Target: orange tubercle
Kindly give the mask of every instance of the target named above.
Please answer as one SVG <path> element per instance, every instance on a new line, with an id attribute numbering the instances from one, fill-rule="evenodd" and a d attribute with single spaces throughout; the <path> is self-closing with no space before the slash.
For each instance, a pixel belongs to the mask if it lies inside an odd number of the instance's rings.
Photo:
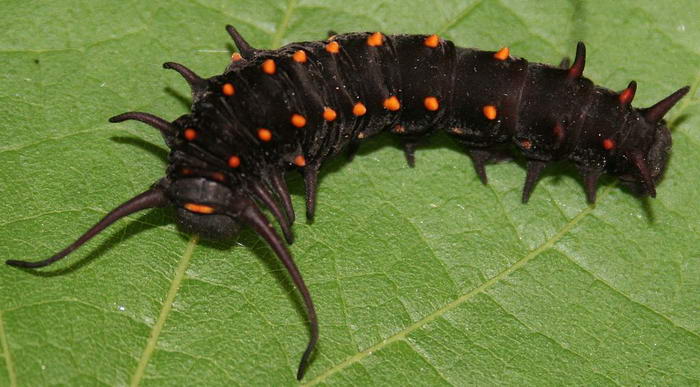
<path id="1" fill-rule="evenodd" d="M 215 212 L 215 210 L 213 207 L 205 205 L 193 203 L 185 203 L 184 208 L 191 212 L 202 214 L 211 214 Z"/>
<path id="2" fill-rule="evenodd" d="M 305 117 L 299 114 L 293 114 L 290 120 L 293 126 L 300 128 L 304 127 L 306 125 L 307 121 Z"/>
<path id="3" fill-rule="evenodd" d="M 396 96 L 392 96 L 384 100 L 383 105 L 386 109 L 392 111 L 396 111 L 400 109 L 401 105 L 397 97 Z"/>
<path id="4" fill-rule="evenodd" d="M 197 137 L 197 133 L 194 129 L 190 128 L 186 128 L 184 132 L 184 136 L 188 141 L 192 141 Z"/>
<path id="5" fill-rule="evenodd" d="M 331 108 L 327 107 L 325 108 L 324 109 L 323 116 L 324 120 L 329 121 L 333 121 L 337 118 L 337 114 L 336 111 Z"/>
<path id="6" fill-rule="evenodd" d="M 523 149 L 527 150 L 531 149 L 532 145 L 532 143 L 530 140 L 524 139 L 523 141 L 522 139 L 520 143 Z"/>
<path id="7" fill-rule="evenodd" d="M 374 47 L 383 45 L 383 36 L 381 32 L 376 32 L 372 34 L 367 38 L 367 45 L 370 46 Z"/>
<path id="8" fill-rule="evenodd" d="M 231 55 L 231 59 L 234 63 L 235 62 L 242 60 L 243 58 L 240 53 L 236 52 Z"/>
<path id="9" fill-rule="evenodd" d="M 340 44 L 336 41 L 330 41 L 325 47 L 326 51 L 332 54 L 336 54 L 339 53 L 340 49 Z"/>
<path id="10" fill-rule="evenodd" d="M 307 60 L 307 55 L 305 51 L 301 50 L 297 50 L 293 55 L 293 60 L 296 62 L 301 63 L 305 63 Z"/>
<path id="11" fill-rule="evenodd" d="M 235 155 L 233 155 L 228 159 L 228 163 L 229 167 L 234 168 L 235 168 L 239 167 L 241 162 L 239 157 Z"/>
<path id="12" fill-rule="evenodd" d="M 438 35 L 434 34 L 425 38 L 424 43 L 425 46 L 432 48 L 436 48 L 439 44 L 439 39 Z"/>
<path id="13" fill-rule="evenodd" d="M 356 116 L 363 116 L 365 113 L 366 115 L 367 110 L 364 104 L 360 102 L 357 102 L 353 107 L 353 114 Z"/>
<path id="14" fill-rule="evenodd" d="M 629 103 L 633 100 L 635 91 L 634 90 L 630 88 L 626 88 L 626 89 L 622 91 L 619 95 L 619 99 L 620 103 L 624 104 L 628 104 Z"/>
<path id="15" fill-rule="evenodd" d="M 564 136 L 564 128 L 558 123 L 554 126 L 553 131 L 554 134 L 558 139 L 562 139 Z"/>
<path id="16" fill-rule="evenodd" d="M 271 75 L 275 74 L 276 70 L 276 64 L 274 60 L 272 59 L 267 59 L 262 63 L 261 67 L 264 73 Z"/>
<path id="17" fill-rule="evenodd" d="M 306 164 L 305 158 L 301 155 L 297 155 L 294 159 L 294 164 L 299 167 L 304 167 Z"/>
<path id="18" fill-rule="evenodd" d="M 264 128 L 260 128 L 259 130 L 258 128 L 258 138 L 263 141 L 266 142 L 270 141 L 272 138 L 272 134 L 270 130 Z"/>
<path id="19" fill-rule="evenodd" d="M 509 55 L 509 49 L 508 47 L 504 47 L 502 48 L 494 54 L 494 58 L 498 60 L 504 61 L 504 60 L 508 59 Z"/>
<path id="20" fill-rule="evenodd" d="M 604 149 L 609 151 L 615 148 L 616 145 L 615 142 L 611 139 L 608 138 L 603 140 L 602 145 Z"/>
<path id="21" fill-rule="evenodd" d="M 215 180 L 222 182 L 225 180 L 225 176 L 222 173 L 218 172 L 213 172 L 211 175 L 211 177 Z"/>
<path id="22" fill-rule="evenodd" d="M 437 98 L 435 97 L 426 97 L 424 100 L 424 105 L 427 110 L 432 111 L 437 111 L 439 108 L 439 102 Z"/>
<path id="23" fill-rule="evenodd" d="M 485 105 L 482 109 L 482 111 L 484 115 L 487 119 L 492 120 L 496 119 L 497 115 L 497 110 L 495 106 L 491 105 Z"/>
<path id="24" fill-rule="evenodd" d="M 230 83 L 227 83 L 222 86 L 222 93 L 227 96 L 230 96 L 234 95 L 235 91 L 235 90 L 234 86 Z"/>

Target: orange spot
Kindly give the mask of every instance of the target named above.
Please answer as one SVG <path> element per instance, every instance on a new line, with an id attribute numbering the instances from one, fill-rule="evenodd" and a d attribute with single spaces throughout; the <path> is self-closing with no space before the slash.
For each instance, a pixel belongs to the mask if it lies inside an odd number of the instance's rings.
<path id="1" fill-rule="evenodd" d="M 356 116 L 363 116 L 365 113 L 366 115 L 367 110 L 364 104 L 360 102 L 357 102 L 353 107 L 353 114 Z"/>
<path id="2" fill-rule="evenodd" d="M 439 39 L 438 35 L 434 34 L 425 38 L 424 43 L 425 46 L 432 48 L 436 48 L 439 44 Z"/>
<path id="3" fill-rule="evenodd" d="M 424 105 L 427 110 L 431 111 L 435 111 L 439 109 L 439 102 L 437 98 L 435 97 L 426 97 L 424 100 Z"/>
<path id="4" fill-rule="evenodd" d="M 521 142 L 520 143 L 522 148 L 527 150 L 531 149 L 532 145 L 532 142 L 528 140 L 524 139 L 526 140 L 521 140 Z"/>
<path id="5" fill-rule="evenodd" d="M 235 62 L 242 60 L 243 58 L 240 53 L 236 53 L 238 52 L 231 54 L 231 59 L 234 63 Z"/>
<path id="6" fill-rule="evenodd" d="M 615 148 L 615 142 L 611 139 L 607 138 L 609 139 L 604 139 L 602 143 L 604 149 L 609 151 Z"/>
<path id="7" fill-rule="evenodd" d="M 234 95 L 235 91 L 233 84 L 227 83 L 222 86 L 222 93 L 227 96 L 231 96 Z"/>
<path id="8" fill-rule="evenodd" d="M 622 91 L 619 95 L 619 100 L 621 104 L 627 104 L 631 102 L 633 100 L 634 96 L 634 90 L 630 88 L 626 88 L 626 89 Z"/>
<path id="9" fill-rule="evenodd" d="M 264 128 L 260 128 L 259 130 L 258 128 L 258 138 L 263 141 L 266 142 L 270 141 L 272 138 L 272 134 L 270 130 Z"/>
<path id="10" fill-rule="evenodd" d="M 392 130 L 392 132 L 397 133 L 405 133 L 406 130 L 404 126 L 399 124 L 396 124 Z"/>
<path id="11" fill-rule="evenodd" d="M 299 114 L 294 114 L 291 116 L 291 120 L 292 125 L 298 128 L 302 128 L 306 125 L 307 121 L 305 117 Z"/>
<path id="12" fill-rule="evenodd" d="M 381 32 L 376 32 L 372 34 L 367 38 L 367 45 L 370 46 L 374 47 L 383 45 L 383 36 Z"/>
<path id="13" fill-rule="evenodd" d="M 297 50 L 293 55 L 293 60 L 299 63 L 305 63 L 307 60 L 307 56 L 306 52 L 302 50 Z"/>
<path id="14" fill-rule="evenodd" d="M 293 161 L 296 166 L 300 167 L 304 167 L 306 164 L 305 158 L 301 155 L 297 155 Z"/>
<path id="15" fill-rule="evenodd" d="M 181 171 L 181 174 L 186 175 L 191 175 L 193 171 L 191 169 L 187 168 L 183 168 Z"/>
<path id="16" fill-rule="evenodd" d="M 482 110 L 482 111 L 484 115 L 487 119 L 492 120 L 496 119 L 497 115 L 497 110 L 495 106 L 491 105 L 485 105 Z"/>
<path id="17" fill-rule="evenodd" d="M 235 168 L 239 167 L 241 162 L 239 157 L 234 155 L 235 156 L 231 156 L 228 160 L 228 163 L 229 167 L 234 168 Z"/>
<path id="18" fill-rule="evenodd" d="M 211 174 L 211 177 L 216 180 L 222 182 L 226 179 L 225 178 L 223 174 L 219 172 L 215 172 Z"/>
<path id="19" fill-rule="evenodd" d="M 391 111 L 395 111 L 399 110 L 401 106 L 399 101 L 397 97 L 396 96 L 392 96 L 384 100 L 383 107 Z"/>
<path id="20" fill-rule="evenodd" d="M 554 126 L 553 131 L 554 135 L 560 140 L 563 139 L 564 135 L 564 130 L 562 126 L 558 123 Z"/>
<path id="21" fill-rule="evenodd" d="M 504 47 L 502 48 L 494 54 L 494 58 L 498 60 L 504 61 L 504 60 L 508 59 L 509 55 L 509 49 L 508 47 Z"/>
<path id="22" fill-rule="evenodd" d="M 273 59 L 266 59 L 262 64 L 262 68 L 263 72 L 269 75 L 275 74 L 276 70 L 276 65 Z"/>
<path id="23" fill-rule="evenodd" d="M 340 50 L 340 45 L 339 43 L 335 41 L 332 41 L 325 45 L 325 47 L 326 51 L 332 54 L 337 54 Z"/>
<path id="24" fill-rule="evenodd" d="M 337 115 L 337 113 L 332 109 L 328 107 L 326 107 L 325 109 L 324 107 L 323 118 L 327 121 L 333 121 L 336 119 Z"/>
<path id="25" fill-rule="evenodd" d="M 184 208 L 191 212 L 203 214 L 211 214 L 215 212 L 214 208 L 210 206 L 200 204 L 190 203 L 185 203 Z"/>
<path id="26" fill-rule="evenodd" d="M 184 132 L 184 136 L 188 141 L 192 141 L 197 137 L 197 133 L 194 129 L 190 128 L 186 128 Z"/>

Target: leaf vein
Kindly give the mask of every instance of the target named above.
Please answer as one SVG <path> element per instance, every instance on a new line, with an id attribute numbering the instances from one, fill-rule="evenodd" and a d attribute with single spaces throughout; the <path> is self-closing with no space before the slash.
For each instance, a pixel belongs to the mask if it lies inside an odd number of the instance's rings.
<path id="1" fill-rule="evenodd" d="M 271 44 L 273 49 L 278 48 L 281 44 L 282 39 L 286 32 L 287 31 L 289 22 L 294 11 L 295 10 L 297 1 L 295 0 L 288 0 L 286 9 L 282 18 L 276 29 L 276 31 L 272 38 Z"/>
<path id="2" fill-rule="evenodd" d="M 540 336 L 558 347 L 563 351 L 571 354 L 582 361 L 589 362 L 590 359 L 574 351 L 550 336 L 539 330 L 535 329 L 516 316 L 516 315 L 508 310 L 499 302 L 495 298 L 491 297 L 492 300 L 504 314 L 508 315 L 520 324 L 535 334 Z M 612 383 L 619 386 L 620 384 L 609 376 L 596 372 L 595 367 L 589 371 L 608 380 Z"/>
<path id="3" fill-rule="evenodd" d="M 477 1 L 467 7 L 458 14 L 456 15 L 454 19 L 448 20 L 442 27 L 438 28 L 436 33 L 443 34 L 452 27 L 460 22 L 465 18 L 477 7 L 483 2 L 481 1 Z"/>
<path id="4" fill-rule="evenodd" d="M 9 345 L 5 331 L 2 312 L 0 312 L 0 342 L 2 349 L 9 380 L 9 385 L 12 387 L 16 387 L 17 383 L 14 363 L 9 349 Z"/>
<path id="5" fill-rule="evenodd" d="M 665 320 L 675 328 L 687 333 L 696 338 L 700 339 L 700 335 L 684 327 L 677 324 L 669 317 L 647 305 L 639 301 L 634 300 L 633 298 L 622 291 L 616 288 L 592 271 L 578 262 L 572 259 L 569 255 L 562 251 L 559 252 L 568 260 L 578 267 L 593 278 L 615 293 L 621 296 L 628 301 L 647 310 L 653 314 Z"/>
<path id="6" fill-rule="evenodd" d="M 588 206 L 578 213 L 578 215 L 568 222 L 553 236 L 544 243 L 499 273 L 480 285 L 451 302 L 443 306 L 388 338 L 376 344 L 369 347 L 362 351 L 351 356 L 327 370 L 317 377 L 304 384 L 306 386 L 312 386 L 324 381 L 334 374 L 341 371 L 350 366 L 361 361 L 375 352 L 398 340 L 402 340 L 409 334 L 430 323 L 488 289 L 524 266 L 543 252 L 551 248 L 558 241 L 593 211 L 594 207 Z"/>
<path id="7" fill-rule="evenodd" d="M 164 301 L 156 324 L 153 326 L 146 345 L 130 382 L 131 387 L 138 386 L 145 375 L 146 368 L 155 350 L 159 336 L 164 326 L 173 304 L 181 283 L 184 278 L 195 248 L 199 239 L 198 235 L 193 235 L 190 240 L 177 267 L 165 300 Z"/>
<path id="8" fill-rule="evenodd" d="M 401 340 L 404 342 L 412 349 L 417 356 L 418 356 L 438 374 L 446 383 L 452 386 L 456 385 L 455 384 L 450 382 L 446 376 L 434 365 L 419 351 L 417 347 L 415 347 L 414 343 L 409 340 Z"/>
<path id="9" fill-rule="evenodd" d="M 406 216 L 396 206 L 392 201 L 383 201 L 406 221 L 411 226 L 430 253 L 434 261 L 441 266 L 445 273 L 449 273 L 447 265 L 439 257 L 435 250 L 426 238 L 422 230 L 417 226 L 413 220 Z M 380 192 L 378 186 L 370 174 L 363 168 L 361 170 L 366 177 L 366 179 L 376 192 Z M 448 275 L 450 281 L 452 290 L 456 293 L 458 287 L 453 277 Z M 392 278 L 389 278 L 395 286 L 398 286 Z M 410 317 L 411 314 L 406 309 L 406 311 Z"/>

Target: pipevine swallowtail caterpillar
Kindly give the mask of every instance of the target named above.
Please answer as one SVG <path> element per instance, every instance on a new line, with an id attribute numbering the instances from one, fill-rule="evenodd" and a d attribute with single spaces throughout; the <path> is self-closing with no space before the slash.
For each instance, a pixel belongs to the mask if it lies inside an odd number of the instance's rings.
<path id="1" fill-rule="evenodd" d="M 614 175 L 640 195 L 656 196 L 655 187 L 664 174 L 671 146 L 671 135 L 662 118 L 690 89 L 683 87 L 649 108 L 634 108 L 635 81 L 619 92 L 599 87 L 583 76 L 586 46 L 579 42 L 573 63 L 566 60 L 556 67 L 511 56 L 508 47 L 493 52 L 459 47 L 435 35 L 385 35 L 379 32 L 351 33 L 331 36 L 325 41 L 293 43 L 275 50 L 254 49 L 231 25 L 226 27 L 238 49 L 223 74 L 204 79 L 181 64 L 166 62 L 163 67 L 177 71 L 192 86 L 192 111 L 171 122 L 144 112 L 129 112 L 112 117 L 109 122 L 138 120 L 159 130 L 170 150 L 168 172 L 150 188 L 115 209 L 68 247 L 46 260 L 35 262 L 8 260 L 7 265 L 26 268 L 44 267 L 60 260 L 120 218 L 148 208 L 175 207 L 178 222 L 186 231 L 220 239 L 236 234 L 243 225 L 253 228 L 269 245 L 288 272 L 303 299 L 311 329 L 310 339 L 299 366 L 296 378 L 302 378 L 320 333 L 312 298 L 284 242 L 261 211 L 267 208 L 277 221 L 287 243 L 293 243 L 292 225 L 295 217 L 284 175 L 293 169 L 302 173 L 305 185 L 307 220 L 314 217 L 318 173 L 324 161 L 346 148 L 351 158 L 366 139 L 387 130 L 401 138 L 409 167 L 414 165 L 414 150 L 421 141 L 437 129 L 445 131 L 466 149 L 482 182 L 486 183 L 485 163 L 503 158 L 501 147 L 509 144 L 521 152 L 528 165 L 521 201 L 527 202 L 543 169 L 550 162 L 567 159 L 582 173 L 587 202 L 594 203 L 598 178 L 604 173 Z"/>

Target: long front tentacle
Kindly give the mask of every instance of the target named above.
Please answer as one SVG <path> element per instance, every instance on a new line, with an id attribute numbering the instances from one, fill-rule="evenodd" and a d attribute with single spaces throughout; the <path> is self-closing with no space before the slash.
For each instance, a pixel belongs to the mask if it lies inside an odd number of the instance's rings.
<path id="1" fill-rule="evenodd" d="M 298 289 L 306 306 L 307 317 L 309 321 L 311 333 L 310 339 L 306 349 L 303 354 L 298 368 L 297 379 L 301 380 L 308 364 L 309 359 L 318 340 L 319 335 L 317 318 L 315 308 L 309 291 L 291 255 L 282 240 L 269 223 L 266 217 L 254 204 L 250 203 L 241 213 L 240 218 L 266 240 L 279 259 L 285 267 L 294 283 Z"/>
<path id="2" fill-rule="evenodd" d="M 66 248 L 49 258 L 41 261 L 35 262 L 16 260 L 7 260 L 6 264 L 17 267 L 28 268 L 35 268 L 47 266 L 63 258 L 78 248 L 116 221 L 135 212 L 150 208 L 158 207 L 162 207 L 170 204 L 170 200 L 166 197 L 164 191 L 160 188 L 152 188 L 140 194 L 124 203 L 110 212 L 106 216 L 74 242 Z"/>

